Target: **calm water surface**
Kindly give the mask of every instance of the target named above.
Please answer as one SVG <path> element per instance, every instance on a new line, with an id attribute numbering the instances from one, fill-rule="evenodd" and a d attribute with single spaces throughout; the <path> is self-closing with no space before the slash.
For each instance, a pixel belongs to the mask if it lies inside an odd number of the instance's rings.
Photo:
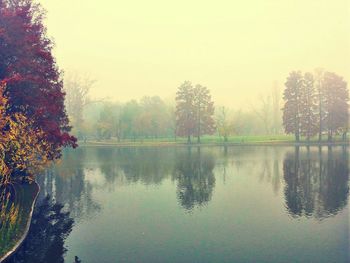
<path id="1" fill-rule="evenodd" d="M 348 206 L 349 184 L 349 168 L 348 151 L 341 147 L 325 148 L 261 147 L 145 148 L 82 148 L 64 153 L 63 160 L 37 179 L 41 185 L 40 201 L 37 206 L 31 230 L 27 241 L 11 262 L 74 262 L 76 255 L 82 263 L 94 262 L 150 262 L 270 262 L 349 262 L 349 211 Z"/>

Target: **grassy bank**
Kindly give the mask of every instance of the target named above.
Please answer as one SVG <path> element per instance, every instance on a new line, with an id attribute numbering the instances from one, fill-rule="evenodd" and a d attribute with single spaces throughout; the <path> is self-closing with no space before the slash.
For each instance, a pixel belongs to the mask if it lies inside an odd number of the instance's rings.
<path id="1" fill-rule="evenodd" d="M 35 201 L 40 187 L 35 183 L 30 184 L 15 184 L 11 192 L 6 194 L 8 197 L 1 202 L 0 213 L 0 263 L 6 258 L 16 251 L 25 238 L 29 229 L 30 224 Z"/>
<path id="2" fill-rule="evenodd" d="M 222 137 L 216 136 L 203 136 L 199 145 L 196 138 L 192 138 L 192 143 L 190 144 L 196 146 L 201 145 L 206 146 L 225 145 L 229 146 L 240 145 L 253 145 L 287 145 L 285 146 L 292 145 L 342 145 L 349 144 L 342 141 L 340 137 L 335 138 L 333 142 L 329 143 L 326 138 L 321 142 L 318 141 L 318 138 L 313 138 L 308 142 L 303 140 L 297 143 L 295 141 L 293 136 L 285 135 L 268 135 L 264 136 L 230 136 L 226 142 Z M 79 146 L 104 146 L 127 147 L 135 147 L 150 146 L 154 147 L 169 146 L 188 146 L 187 139 L 185 138 L 177 138 L 176 140 L 173 138 L 148 138 L 133 140 L 127 140 L 119 141 L 113 138 L 108 140 L 95 140 L 79 141 Z"/>

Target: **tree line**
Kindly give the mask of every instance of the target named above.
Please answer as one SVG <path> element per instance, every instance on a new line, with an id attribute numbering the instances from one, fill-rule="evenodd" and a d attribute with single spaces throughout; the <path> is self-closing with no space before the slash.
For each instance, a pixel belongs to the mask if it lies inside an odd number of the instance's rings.
<path id="1" fill-rule="evenodd" d="M 314 136 L 318 134 L 318 140 L 322 142 L 322 137 L 325 133 L 329 142 L 332 141 L 335 135 L 341 134 L 345 141 L 348 131 L 349 111 L 349 93 L 346 82 L 341 76 L 331 72 L 318 70 L 313 74 L 309 72 L 303 73 L 300 71 L 294 71 L 289 74 L 285 84 L 286 87 L 284 91 L 283 124 L 286 134 L 294 134 L 297 143 L 304 136 L 308 142 Z"/>
<path id="2" fill-rule="evenodd" d="M 194 137 L 199 144 L 203 135 L 217 135 L 227 142 L 230 136 L 269 135 L 294 134 L 297 143 L 303 138 L 309 141 L 317 135 L 320 142 L 326 134 L 328 141 L 332 141 L 336 135 L 341 135 L 346 140 L 348 129 L 348 103 L 349 97 L 347 84 L 342 77 L 334 73 L 318 70 L 314 73 L 297 71 L 290 72 L 285 83 L 285 88 L 282 99 L 276 83 L 271 90 L 259 96 L 258 102 L 243 110 L 234 111 L 226 107 L 215 107 L 209 89 L 199 84 L 194 85 L 190 82 L 186 81 L 178 87 L 175 99 L 169 103 L 156 96 L 151 97 L 147 96 L 138 101 L 134 100 L 124 103 L 91 100 L 88 95 L 88 91 L 92 88 L 94 82 L 87 80 L 73 81 L 70 77 L 66 82 L 67 99 L 66 101 L 68 113 L 76 133 L 80 139 L 85 138 L 110 139 L 114 136 L 118 141 L 127 140 L 137 140 L 166 138 L 186 138 L 187 142 L 191 143 Z"/>
<path id="3" fill-rule="evenodd" d="M 88 92 L 94 88 L 94 81 L 88 78 L 71 74 L 67 74 L 65 78 L 66 106 L 73 132 L 81 140 L 105 140 L 114 139 L 120 142 L 129 140 L 136 141 L 151 139 L 177 140 L 179 138 L 185 138 L 190 142 L 194 139 L 198 142 L 203 135 L 215 135 L 227 142 L 230 136 L 263 135 L 276 135 L 282 133 L 281 110 L 282 105 L 280 91 L 276 85 L 264 94 L 259 95 L 259 101 L 243 110 L 219 106 L 215 106 L 209 89 L 201 85 L 194 85 L 188 81 L 181 84 L 174 99 L 165 100 L 157 96 L 145 96 L 138 100 L 133 99 L 124 103 L 110 101 L 106 99 L 92 99 Z"/>

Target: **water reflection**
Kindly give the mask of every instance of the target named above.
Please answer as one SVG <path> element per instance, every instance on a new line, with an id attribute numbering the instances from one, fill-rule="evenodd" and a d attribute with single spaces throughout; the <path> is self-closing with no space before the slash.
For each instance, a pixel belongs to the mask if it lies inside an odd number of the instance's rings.
<path id="1" fill-rule="evenodd" d="M 64 256 L 67 250 L 64 245 L 65 240 L 72 230 L 74 220 L 69 215 L 69 213 L 63 211 L 63 205 L 53 202 L 48 196 L 39 202 L 34 212 L 30 230 L 26 239 L 14 256 L 7 261 L 9 263 L 18 263 L 22 262 L 31 263 L 48 263 L 46 262 L 55 263 L 64 262 Z"/>
<path id="2" fill-rule="evenodd" d="M 196 148 L 198 149 L 188 148 L 186 152 L 179 153 L 176 156 L 176 162 L 173 174 L 173 178 L 177 183 L 177 195 L 181 206 L 188 210 L 192 209 L 196 206 L 201 206 L 208 203 L 210 201 L 215 183 L 215 177 L 213 171 L 215 164 L 214 155 L 207 152 L 203 153 L 201 152 L 201 148 Z"/>
<path id="3" fill-rule="evenodd" d="M 177 183 L 177 193 L 180 205 L 186 209 L 193 209 L 196 205 L 200 206 L 209 202 L 215 185 L 215 178 L 213 171 L 215 164 L 215 159 L 213 153 L 209 151 L 202 153 L 200 148 L 195 148 L 190 147 L 178 149 L 144 149 L 138 148 L 116 149 L 113 150 L 104 148 L 97 149 L 97 158 L 100 170 L 104 176 L 106 182 L 106 186 L 109 190 L 113 190 L 113 187 L 121 183 L 135 183 L 139 182 L 146 185 L 157 185 L 167 178 L 171 178 Z"/>
<path id="4" fill-rule="evenodd" d="M 258 175 L 257 179 L 262 183 L 270 183 L 275 194 L 279 193 L 282 181 L 281 172 L 285 183 L 284 193 L 286 206 L 289 213 L 294 216 L 313 216 L 320 219 L 336 213 L 346 205 L 348 194 L 348 175 L 349 171 L 347 150 L 341 147 L 331 148 L 287 148 L 271 147 L 209 148 L 190 147 L 186 148 L 82 148 L 76 151 L 67 151 L 61 163 L 48 170 L 44 176 L 38 178 L 42 188 L 41 196 L 50 195 L 55 200 L 65 205 L 75 220 L 81 220 L 97 215 L 103 205 L 99 203 L 93 198 L 94 188 L 114 191 L 118 187 L 129 184 L 140 183 L 147 185 L 158 185 L 168 178 L 176 183 L 176 194 L 180 206 L 187 210 L 209 204 L 215 187 L 215 182 L 221 169 L 224 181 L 229 170 L 236 166 L 237 172 L 244 169 Z M 103 182 L 86 179 L 90 174 L 94 175 L 99 173 L 104 177 Z"/>
<path id="5" fill-rule="evenodd" d="M 34 198 L 36 197 L 38 190 L 37 184 L 20 184 L 14 183 L 4 187 L 0 187 L 0 258 L 10 251 L 25 233 Z"/>
<path id="6" fill-rule="evenodd" d="M 129 183 L 133 183 L 140 182 L 147 185 L 150 184 L 159 184 L 170 174 L 174 166 L 174 152 L 170 149 L 162 149 L 152 148 L 148 149 L 136 148 L 120 148 L 116 149 L 104 148 L 100 148 L 96 150 L 96 155 L 100 170 L 104 176 L 108 185 L 110 186 L 118 181 L 117 179 L 123 180 L 124 179 Z"/>
<path id="7" fill-rule="evenodd" d="M 82 149 L 76 149 L 78 150 L 64 152 L 63 158 L 59 163 L 55 164 L 52 168 L 47 170 L 43 175 L 37 177 L 37 181 L 41 187 L 40 196 L 42 199 L 46 196 L 51 196 L 53 200 L 66 206 L 66 208 L 75 219 L 79 221 L 94 216 L 101 209 L 100 205 L 92 199 L 92 192 L 93 186 L 86 178 L 89 168 L 86 164 L 87 159 L 86 152 Z"/>
<path id="8" fill-rule="evenodd" d="M 177 240 L 185 242 L 182 253 L 188 253 L 187 245 L 197 246 L 196 240 L 191 243 L 191 237 L 203 235 L 202 239 L 213 247 L 212 238 L 218 231 L 216 225 L 210 222 L 220 222 L 223 231 L 215 239 L 218 243 L 224 242 L 227 247 L 240 247 L 241 251 L 250 247 L 245 244 L 255 244 L 256 235 L 263 239 L 266 234 L 272 243 L 265 250 L 279 245 L 275 240 L 283 240 L 287 245 L 294 232 L 290 231 L 286 240 L 281 237 L 272 238 L 270 229 L 275 226 L 279 229 L 278 233 L 290 230 L 301 222 L 305 224 L 303 230 L 308 229 L 309 217 L 320 221 L 338 213 L 347 205 L 349 190 L 348 184 L 349 174 L 348 151 L 340 147 L 331 148 L 257 147 L 232 147 L 138 148 L 100 148 L 82 148 L 64 153 L 62 162 L 55 165 L 42 176 L 37 177 L 41 187 L 38 206 L 35 211 L 32 228 L 26 241 L 11 262 L 80 262 L 76 255 L 81 256 L 84 262 L 89 260 L 89 245 L 80 237 L 90 231 L 104 241 L 94 247 L 102 256 L 111 253 L 111 258 L 117 256 L 129 258 L 129 262 L 134 262 L 132 246 L 138 247 L 141 256 L 164 243 L 168 245 L 166 254 L 176 250 L 167 236 L 177 236 Z M 237 233 L 242 240 L 242 244 L 234 238 L 233 232 Z M 197 217 L 203 210 L 206 214 L 205 219 Z M 289 214 L 294 218 L 302 218 L 306 220 L 290 220 Z M 227 249 L 227 258 L 235 257 Z M 250 227 L 254 229 L 252 236 L 248 236 Z M 114 241 L 118 245 L 118 249 L 113 250 Z M 211 235 L 205 236 L 207 226 Z M 111 252 L 100 252 L 107 247 Z M 71 249 L 66 253 L 67 243 Z M 332 222 L 331 218 L 322 222 Z M 163 231 L 151 231 L 155 228 Z M 153 224 L 155 217 L 158 224 Z M 279 223 L 273 222 L 278 217 Z M 203 220 L 200 225 L 197 220 Z M 75 228 L 73 224 L 81 226 Z"/>
<path id="9" fill-rule="evenodd" d="M 301 150 L 297 146 L 293 152 L 289 152 L 285 155 L 285 159 L 283 163 L 284 178 L 286 185 L 284 193 L 287 208 L 289 213 L 294 217 L 306 216 L 321 219 L 336 214 L 346 206 L 348 198 L 349 188 L 348 184 L 349 176 L 348 154 L 345 148 L 332 149 L 332 148 L 313 150 L 307 149 Z"/>

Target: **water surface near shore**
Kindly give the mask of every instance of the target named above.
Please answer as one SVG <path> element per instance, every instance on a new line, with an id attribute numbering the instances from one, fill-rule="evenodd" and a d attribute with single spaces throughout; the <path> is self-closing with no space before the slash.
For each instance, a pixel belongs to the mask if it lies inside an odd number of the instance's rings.
<path id="1" fill-rule="evenodd" d="M 33 229 L 28 239 L 33 243 L 37 238 L 51 240 L 43 244 L 40 250 L 33 248 L 22 248 L 17 255 L 17 262 L 23 257 L 29 262 L 36 262 L 34 257 L 30 261 L 30 255 L 36 254 L 36 258 L 53 262 L 63 259 L 67 262 L 73 262 L 76 255 L 83 262 L 318 262 L 349 262 L 349 212 L 348 208 L 349 180 L 348 150 L 342 147 L 276 147 L 258 146 L 254 147 L 195 147 L 133 148 L 89 147 L 66 151 L 61 162 L 38 178 L 42 190 Z M 56 229 L 50 219 L 43 217 L 45 213 L 56 215 Z M 34 225 L 39 219 L 42 225 Z"/>

